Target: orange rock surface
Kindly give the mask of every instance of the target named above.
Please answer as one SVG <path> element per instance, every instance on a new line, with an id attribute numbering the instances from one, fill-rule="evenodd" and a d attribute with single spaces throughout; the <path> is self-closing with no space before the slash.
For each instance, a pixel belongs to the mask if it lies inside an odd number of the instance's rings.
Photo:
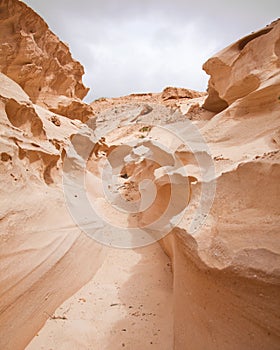
<path id="1" fill-rule="evenodd" d="M 51 32 L 44 20 L 39 16 L 30 8 L 21 1 L 13 0 L 1 1 L 0 9 L 1 13 L 0 22 L 0 40 L 1 44 L 0 59 L 0 68 L 1 72 L 8 76 L 20 85 L 29 96 L 33 102 L 53 111 L 53 112 L 64 115 L 72 119 L 79 119 L 86 121 L 89 116 L 92 116 L 92 111 L 90 107 L 81 101 L 85 96 L 89 89 L 84 86 L 82 82 L 82 78 L 84 70 L 81 64 L 72 58 L 69 48 L 65 43 L 61 42 L 55 34 Z"/>

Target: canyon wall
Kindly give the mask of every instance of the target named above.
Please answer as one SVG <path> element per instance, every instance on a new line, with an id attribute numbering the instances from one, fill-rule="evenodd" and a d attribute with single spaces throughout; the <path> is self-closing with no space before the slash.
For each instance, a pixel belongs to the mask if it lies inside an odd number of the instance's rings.
<path id="1" fill-rule="evenodd" d="M 88 90 L 82 84 L 83 67 L 72 58 L 69 49 L 48 28 L 44 21 L 21 1 L 0 1 L 0 37 L 1 43 L 0 72 L 0 195 L 0 220 L 1 226 L 0 243 L 0 330 L 0 349 L 23 349 L 30 341 L 57 307 L 91 278 L 102 262 L 102 248 L 92 240 L 88 239 L 74 223 L 66 207 L 62 187 L 62 163 L 71 137 L 83 129 L 87 136 L 91 132 L 80 120 L 93 115 L 91 107 L 81 101 Z M 94 256 L 91 264 L 86 263 Z M 84 265 L 83 272 L 79 269 Z"/>
<path id="2" fill-rule="evenodd" d="M 184 219 L 172 233 L 163 240 L 163 245 L 172 259 L 174 276 L 174 297 L 175 349 L 221 349 L 225 350 L 246 349 L 278 349 L 280 345 L 280 321 L 279 317 L 280 303 L 280 243 L 279 239 L 280 157 L 279 133 L 280 129 L 280 61 L 279 53 L 280 43 L 280 20 L 260 31 L 244 38 L 219 53 L 205 63 L 204 68 L 211 76 L 208 90 L 209 94 L 203 107 L 216 112 L 222 110 L 210 119 L 200 130 L 212 152 L 216 170 L 216 193 L 211 211 L 202 229 L 193 235 L 188 234 Z M 201 184 L 192 185 L 194 203 Z"/>
<path id="3" fill-rule="evenodd" d="M 1 221 L 0 248 L 0 294 L 0 326 L 1 332 L 0 349 L 23 349 L 59 305 L 92 277 L 102 261 L 102 248 L 92 240 L 86 237 L 74 223 L 66 207 L 62 186 L 62 163 L 71 135 L 75 135 L 84 125 L 78 120 L 73 121 L 34 104 L 22 88 L 4 74 L 0 73 L 0 173 L 1 185 L 0 196 L 1 206 L 0 217 Z M 91 264 L 87 261 L 95 256 Z M 84 266 L 81 272 L 80 266 Z"/>

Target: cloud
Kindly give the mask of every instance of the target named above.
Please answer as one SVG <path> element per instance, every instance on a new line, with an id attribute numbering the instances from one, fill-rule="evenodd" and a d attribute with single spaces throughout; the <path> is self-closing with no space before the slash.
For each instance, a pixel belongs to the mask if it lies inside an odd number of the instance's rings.
<path id="1" fill-rule="evenodd" d="M 278 1 L 268 0 L 262 3 L 251 0 L 245 1 L 238 0 L 223 2 L 216 0 L 209 1 L 163 0 L 101 0 L 82 0 L 78 2 L 73 0 L 66 0 L 42 2 L 35 0 L 25 0 L 25 2 L 41 15 L 58 36 L 69 44 L 74 58 L 78 60 L 84 65 L 86 73 L 84 79 L 85 84 L 90 87 L 91 91 L 86 99 L 90 101 L 101 96 L 118 96 L 136 92 L 160 91 L 166 86 L 170 85 L 187 87 L 199 90 L 205 90 L 208 78 L 201 68 L 202 64 L 217 51 L 250 32 L 258 29 L 275 19 L 278 8 Z"/>

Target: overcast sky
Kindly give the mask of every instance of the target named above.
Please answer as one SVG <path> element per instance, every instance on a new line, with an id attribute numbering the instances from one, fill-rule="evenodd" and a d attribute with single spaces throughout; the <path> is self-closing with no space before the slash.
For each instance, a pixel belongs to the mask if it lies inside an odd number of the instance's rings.
<path id="1" fill-rule="evenodd" d="M 209 0 L 78 0 L 23 0 L 45 19 L 53 32 L 58 35 L 61 40 L 69 44 L 73 57 L 82 63 L 85 68 L 84 84 L 91 88 L 86 100 L 90 101 L 100 97 L 113 97 L 139 92 L 158 92 L 167 86 L 185 87 L 203 91 L 207 86 L 208 77 L 202 70 L 202 64 L 216 52 L 245 35 L 261 28 L 278 17 L 280 12 L 279 0 Z"/>

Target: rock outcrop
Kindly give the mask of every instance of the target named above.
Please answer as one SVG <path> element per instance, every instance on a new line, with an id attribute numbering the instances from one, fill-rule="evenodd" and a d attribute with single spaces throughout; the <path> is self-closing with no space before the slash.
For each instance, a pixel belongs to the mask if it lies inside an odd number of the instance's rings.
<path id="1" fill-rule="evenodd" d="M 204 95 L 206 95 L 193 90 L 182 88 L 168 87 L 166 88 L 165 88 L 161 94 L 161 98 L 164 100 L 176 99 L 180 99 L 184 98 L 191 99 L 200 97 Z"/>
<path id="2" fill-rule="evenodd" d="M 82 100 L 89 90 L 82 84 L 82 78 L 84 70 L 81 64 L 73 59 L 68 46 L 60 41 L 56 35 L 51 32 L 44 20 L 23 2 L 16 0 L 0 1 L 0 40 L 1 44 L 0 53 L 0 71 L 19 84 L 29 96 L 32 102 L 51 110 L 56 113 L 66 116 L 72 119 L 79 119 L 85 121 L 93 114 L 90 106 L 82 102 Z"/>
<path id="3" fill-rule="evenodd" d="M 280 62 L 280 47 L 279 34 L 280 20 L 277 20 L 266 27 L 239 40 L 235 43 L 229 46 L 211 58 L 204 64 L 203 69 L 211 76 L 208 87 L 208 96 L 204 104 L 204 108 L 214 112 L 220 112 L 238 100 L 250 94 L 252 100 L 251 105 L 257 110 L 261 108 L 264 104 L 270 104 L 279 94 L 279 74 L 274 74 L 279 72 Z"/>

